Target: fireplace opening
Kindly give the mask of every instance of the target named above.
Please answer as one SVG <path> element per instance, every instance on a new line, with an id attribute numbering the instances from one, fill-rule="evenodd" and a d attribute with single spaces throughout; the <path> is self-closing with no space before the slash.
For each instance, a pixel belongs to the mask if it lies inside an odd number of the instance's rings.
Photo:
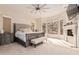
<path id="1" fill-rule="evenodd" d="M 72 29 L 68 29 L 67 32 L 67 36 L 73 36 L 73 34 Z"/>

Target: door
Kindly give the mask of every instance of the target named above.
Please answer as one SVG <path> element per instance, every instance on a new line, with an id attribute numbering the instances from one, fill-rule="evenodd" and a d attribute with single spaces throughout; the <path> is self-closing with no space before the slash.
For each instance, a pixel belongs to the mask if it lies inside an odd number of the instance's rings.
<path id="1" fill-rule="evenodd" d="M 11 18 L 3 17 L 3 28 L 4 32 L 11 32 Z"/>

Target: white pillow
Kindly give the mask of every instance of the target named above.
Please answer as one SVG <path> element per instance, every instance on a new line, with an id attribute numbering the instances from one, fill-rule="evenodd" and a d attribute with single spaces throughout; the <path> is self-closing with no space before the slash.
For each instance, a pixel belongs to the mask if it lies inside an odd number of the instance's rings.
<path id="1" fill-rule="evenodd" d="M 24 32 L 32 32 L 32 30 L 30 29 L 23 29 Z"/>

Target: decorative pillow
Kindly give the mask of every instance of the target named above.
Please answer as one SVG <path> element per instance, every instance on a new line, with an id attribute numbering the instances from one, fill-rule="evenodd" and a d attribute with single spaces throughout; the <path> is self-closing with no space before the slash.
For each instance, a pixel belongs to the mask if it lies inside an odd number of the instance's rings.
<path id="1" fill-rule="evenodd" d="M 19 29 L 16 31 L 20 31 L 23 32 L 23 29 Z"/>
<path id="2" fill-rule="evenodd" d="M 32 32 L 32 30 L 30 29 L 23 29 L 24 32 Z"/>

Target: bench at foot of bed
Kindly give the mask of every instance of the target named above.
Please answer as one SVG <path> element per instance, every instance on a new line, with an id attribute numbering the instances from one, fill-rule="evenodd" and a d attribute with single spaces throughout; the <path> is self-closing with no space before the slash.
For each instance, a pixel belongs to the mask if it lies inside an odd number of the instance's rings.
<path id="1" fill-rule="evenodd" d="M 41 38 L 33 39 L 31 41 L 32 47 L 33 45 L 36 49 L 36 46 L 41 44 L 46 40 L 47 41 L 46 37 L 39 37 Z"/>

